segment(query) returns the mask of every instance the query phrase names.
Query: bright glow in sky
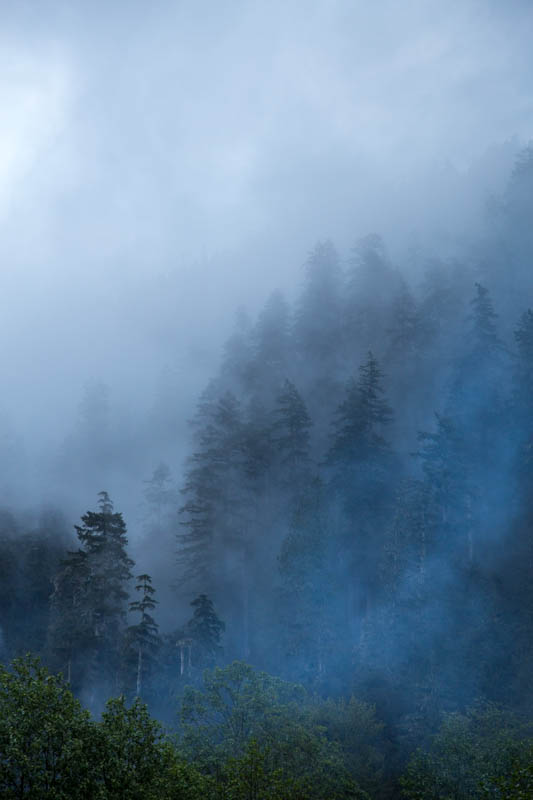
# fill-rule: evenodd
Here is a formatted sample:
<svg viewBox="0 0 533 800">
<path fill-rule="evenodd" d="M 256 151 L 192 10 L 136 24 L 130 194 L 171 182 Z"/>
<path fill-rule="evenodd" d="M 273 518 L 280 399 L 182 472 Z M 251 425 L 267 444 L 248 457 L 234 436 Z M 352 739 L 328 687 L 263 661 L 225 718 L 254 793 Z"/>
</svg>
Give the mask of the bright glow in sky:
<svg viewBox="0 0 533 800">
<path fill-rule="evenodd" d="M 163 366 L 180 362 L 190 371 L 203 368 L 197 353 L 206 352 L 209 370 L 238 303 L 256 307 L 277 285 L 290 290 L 299 278 L 306 253 L 318 238 L 332 237 L 344 253 L 358 237 L 375 230 L 384 234 L 394 253 L 422 234 L 435 239 L 473 226 L 488 192 L 498 191 L 518 145 L 531 139 L 533 128 L 532 51 L 533 5 L 529 2 L 485 0 L 382 0 L 376 4 L 361 0 L 218 0 L 174 1 L 0 0 L 0 336 L 9 343 L 0 356 L 5 385 L 3 404 L 28 430 L 34 420 L 36 394 L 52 431 L 74 405 L 87 378 L 106 379 L 124 393 L 150 393 Z"/>
</svg>

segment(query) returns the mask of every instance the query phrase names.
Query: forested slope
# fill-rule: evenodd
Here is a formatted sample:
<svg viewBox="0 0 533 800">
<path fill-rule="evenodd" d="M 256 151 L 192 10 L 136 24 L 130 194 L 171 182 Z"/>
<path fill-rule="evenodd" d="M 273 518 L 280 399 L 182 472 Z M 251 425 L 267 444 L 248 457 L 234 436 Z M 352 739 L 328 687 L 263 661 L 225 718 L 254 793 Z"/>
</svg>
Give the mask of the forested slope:
<svg viewBox="0 0 533 800">
<path fill-rule="evenodd" d="M 503 198 L 493 207 L 484 238 L 461 246 L 453 258 L 432 254 L 417 277 L 408 264 L 393 264 L 382 239 L 373 233 L 358 241 L 351 253 L 340 255 L 331 241 L 318 242 L 308 255 L 301 292 L 292 305 L 275 289 L 255 321 L 240 311 L 217 373 L 201 395 L 191 426 L 191 448 L 180 487 L 174 484 L 168 467 L 160 465 L 145 488 L 149 508 L 147 549 L 160 549 L 166 568 L 151 576 L 131 559 L 125 521 L 104 491 L 97 510 L 84 513 L 73 542 L 59 513 L 49 511 L 36 521 L 23 512 L 5 509 L 0 520 L 2 658 L 6 661 L 29 650 L 40 655 L 53 671 L 61 671 L 75 693 L 97 714 L 110 696 L 141 697 L 160 720 L 181 730 L 184 764 L 190 757 L 203 777 L 224 774 L 225 791 L 244 762 L 273 776 L 268 796 L 293 797 L 275 783 L 291 773 L 303 798 L 317 778 L 307 771 L 314 759 L 349 783 L 323 788 L 321 796 L 398 796 L 398 777 L 417 746 L 434 749 L 414 756 L 402 784 L 407 797 L 504 797 L 515 770 L 530 769 L 526 746 L 533 709 L 533 580 L 533 326 L 532 235 L 533 149 L 522 152 Z M 203 716 L 213 700 L 233 692 L 223 681 L 249 687 L 261 730 L 251 727 L 235 749 L 226 749 L 228 732 L 213 731 Z M 454 736 L 462 739 L 458 757 L 470 777 L 451 790 L 442 771 Z M 307 765 L 290 761 L 278 749 L 284 731 Z M 160 609 L 158 591 L 171 573 L 174 600 Z M 235 662 L 232 672 L 201 672 Z M 498 766 L 492 754 L 507 754 Z"/>
</svg>

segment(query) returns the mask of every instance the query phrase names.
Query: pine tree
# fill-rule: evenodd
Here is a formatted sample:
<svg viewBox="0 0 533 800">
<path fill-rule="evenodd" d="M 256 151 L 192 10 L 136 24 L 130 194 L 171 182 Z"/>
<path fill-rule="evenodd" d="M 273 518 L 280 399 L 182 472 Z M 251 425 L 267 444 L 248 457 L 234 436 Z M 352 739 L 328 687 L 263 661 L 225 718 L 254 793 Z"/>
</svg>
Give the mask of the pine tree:
<svg viewBox="0 0 533 800">
<path fill-rule="evenodd" d="M 274 411 L 273 438 L 280 464 L 281 482 L 297 490 L 302 488 L 302 484 L 309 477 L 310 467 L 310 431 L 312 427 L 312 422 L 303 399 L 292 382 L 286 379 L 281 392 L 277 399 L 277 404 Z"/>
<path fill-rule="evenodd" d="M 191 459 L 183 492 L 186 500 L 181 510 L 184 532 L 179 538 L 178 556 L 184 582 L 197 591 L 207 585 L 225 614 L 243 620 L 239 634 L 234 627 L 236 639 L 233 644 L 238 653 L 246 658 L 249 653 L 251 562 L 253 556 L 252 525 L 253 506 L 247 471 L 249 464 L 246 449 L 246 427 L 243 423 L 240 405 L 233 395 L 227 393 L 220 397 L 204 398 L 197 420 L 197 450 Z"/>
<path fill-rule="evenodd" d="M 222 635 L 225 629 L 225 623 L 221 621 L 215 611 L 212 600 L 206 594 L 200 594 L 190 603 L 194 610 L 193 616 L 186 626 L 186 631 L 193 641 L 193 665 L 198 668 L 203 667 L 213 667 L 223 651 L 220 643 Z"/>
<path fill-rule="evenodd" d="M 129 604 L 129 611 L 140 614 L 140 619 L 137 624 L 129 626 L 125 633 L 125 651 L 126 671 L 131 661 L 132 654 L 136 663 L 136 683 L 135 694 L 139 697 L 145 692 L 146 684 L 152 676 L 160 643 L 159 632 L 159 627 L 152 614 L 158 601 L 154 598 L 155 592 L 151 577 L 147 574 L 137 575 L 135 589 L 140 595 L 140 599 L 134 601 Z"/>
<path fill-rule="evenodd" d="M 338 407 L 334 423 L 333 441 L 327 459 L 329 464 L 338 465 L 343 469 L 345 465 L 363 462 L 370 457 L 388 452 L 389 447 L 383 436 L 382 428 L 392 421 L 392 411 L 383 396 L 382 374 L 377 361 L 370 351 L 366 361 L 359 369 L 359 379 L 350 381 L 347 386 L 345 398 Z"/>
<path fill-rule="evenodd" d="M 55 589 L 51 599 L 54 612 L 51 634 L 51 649 L 57 655 L 67 656 L 67 675 L 71 680 L 71 661 L 75 658 L 80 674 L 74 677 L 76 686 L 89 681 L 92 695 L 97 684 L 112 692 L 117 686 L 121 637 L 125 628 L 128 593 L 127 587 L 133 562 L 127 555 L 126 525 L 121 514 L 113 512 L 113 505 L 107 492 L 100 492 L 99 511 L 88 511 L 81 519 L 83 524 L 74 528 L 82 547 L 77 551 L 71 552 L 63 562 L 55 583 Z"/>
<path fill-rule="evenodd" d="M 330 474 L 330 489 L 332 504 L 338 503 L 342 511 L 342 520 L 337 527 L 340 579 L 348 590 L 346 606 L 349 623 L 353 634 L 359 618 L 366 616 L 370 604 L 376 597 L 379 587 L 378 572 L 387 520 L 391 512 L 394 489 L 394 459 L 390 446 L 384 437 L 384 429 L 392 419 L 392 412 L 383 395 L 382 374 L 376 359 L 369 353 L 366 362 L 360 367 L 358 380 L 349 381 L 344 401 L 339 405 L 334 422 L 333 440 L 326 461 Z"/>
<path fill-rule="evenodd" d="M 182 578 L 199 586 L 216 584 L 216 577 L 221 578 L 217 554 L 225 547 L 230 549 L 237 535 L 233 514 L 239 512 L 235 496 L 239 486 L 238 476 L 242 472 L 243 458 L 243 430 L 240 406 L 236 398 L 229 392 L 218 398 L 215 388 L 211 386 L 202 396 L 193 425 L 195 429 L 196 451 L 190 459 L 182 492 L 186 500 L 180 510 L 184 532 L 178 536 L 178 560 L 182 570 Z"/>
</svg>

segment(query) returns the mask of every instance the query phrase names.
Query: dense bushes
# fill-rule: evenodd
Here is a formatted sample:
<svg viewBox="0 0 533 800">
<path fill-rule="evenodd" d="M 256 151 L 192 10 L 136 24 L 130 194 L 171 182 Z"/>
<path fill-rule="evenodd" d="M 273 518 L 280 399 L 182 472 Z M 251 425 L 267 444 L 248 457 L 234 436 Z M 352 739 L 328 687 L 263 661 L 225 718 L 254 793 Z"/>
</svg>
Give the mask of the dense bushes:
<svg viewBox="0 0 533 800">
<path fill-rule="evenodd" d="M 383 764 L 387 749 L 382 728 L 372 707 L 358 701 L 324 701 L 309 696 L 303 688 L 280 680 L 240 662 L 205 672 L 201 688 L 190 688 L 184 693 L 177 732 L 165 731 L 138 699 L 128 706 L 123 696 L 109 700 L 100 719 L 96 720 L 79 704 L 62 678 L 49 673 L 33 656 L 13 661 L 9 668 L 0 666 L 0 796 L 8 800 L 218 800 L 367 800 L 386 796 L 418 800 L 520 800 L 533 796 L 533 748 L 530 729 L 515 715 L 491 704 L 475 706 L 464 713 L 447 714 L 428 747 L 413 754 L 398 787 L 392 788 Z"/>
<path fill-rule="evenodd" d="M 186 692 L 181 715 L 184 723 L 178 740 L 165 733 L 138 699 L 128 707 L 123 697 L 109 700 L 100 720 L 93 720 L 77 701 L 61 678 L 49 673 L 36 658 L 29 656 L 13 661 L 10 669 L 0 667 L 0 791 L 2 798 L 70 800 L 192 800 L 196 798 L 241 799 L 361 798 L 367 797 L 348 773 L 341 748 L 329 740 L 306 706 L 303 690 L 238 663 L 206 673 L 203 689 Z"/>
</svg>

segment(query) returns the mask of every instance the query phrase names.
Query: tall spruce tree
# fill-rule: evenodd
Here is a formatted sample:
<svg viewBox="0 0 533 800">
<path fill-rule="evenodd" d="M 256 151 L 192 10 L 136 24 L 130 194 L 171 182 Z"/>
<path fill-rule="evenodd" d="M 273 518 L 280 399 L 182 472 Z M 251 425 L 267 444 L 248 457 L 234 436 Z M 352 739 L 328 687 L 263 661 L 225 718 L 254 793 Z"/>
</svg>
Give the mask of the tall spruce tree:
<svg viewBox="0 0 533 800">
<path fill-rule="evenodd" d="M 359 368 L 359 378 L 351 380 L 346 389 L 345 398 L 338 407 L 333 424 L 334 429 L 331 446 L 326 461 L 330 474 L 329 484 L 333 502 L 339 504 L 344 518 L 338 527 L 340 577 L 347 590 L 347 612 L 352 632 L 356 629 L 359 619 L 367 614 L 370 603 L 375 600 L 379 585 L 379 564 L 386 523 L 391 512 L 394 487 L 394 458 L 389 444 L 384 435 L 385 428 L 392 421 L 392 411 L 384 397 L 381 370 L 373 354 L 368 352 L 367 361 Z"/>
<path fill-rule="evenodd" d="M 274 410 L 273 441 L 276 447 L 278 458 L 278 474 L 282 484 L 290 486 L 297 491 L 302 489 L 303 485 L 309 478 L 311 464 L 310 457 L 310 433 L 312 426 L 312 422 L 303 399 L 293 383 L 286 379 L 280 393 Z"/>
<path fill-rule="evenodd" d="M 240 404 L 230 392 L 218 397 L 213 386 L 213 395 L 205 395 L 195 422 L 197 449 L 191 459 L 183 491 L 185 502 L 181 510 L 184 531 L 179 537 L 178 556 L 182 578 L 189 590 L 200 591 L 207 585 L 224 615 L 238 617 L 243 621 L 239 631 L 235 628 L 234 652 L 246 658 L 249 652 L 250 585 L 252 577 L 250 565 L 253 553 L 250 519 L 250 494 L 247 483 L 246 427 L 243 422 Z"/>
<path fill-rule="evenodd" d="M 155 592 L 150 575 L 144 573 L 137 576 L 135 589 L 139 594 L 139 599 L 130 602 L 129 607 L 130 612 L 140 614 L 139 622 L 126 628 L 124 639 L 124 668 L 126 683 L 129 684 L 129 678 L 132 671 L 131 667 L 135 668 L 135 693 L 137 697 L 146 695 L 146 690 L 150 688 L 150 680 L 153 676 L 157 657 L 157 652 L 160 646 L 159 627 L 152 614 L 158 602 L 154 597 Z"/>
<path fill-rule="evenodd" d="M 51 630 L 52 651 L 58 654 L 62 652 L 68 658 L 66 674 L 71 676 L 71 660 L 74 655 L 80 674 L 75 677 L 75 686 L 85 685 L 93 698 L 96 687 L 110 693 L 118 688 L 118 675 L 122 635 L 125 629 L 128 594 L 127 584 L 131 576 L 133 562 L 127 554 L 127 530 L 122 514 L 114 512 L 108 492 L 99 492 L 99 511 L 89 511 L 81 517 L 82 524 L 75 528 L 81 547 L 64 560 L 56 580 L 52 603 L 55 612 Z"/>
<path fill-rule="evenodd" d="M 198 668 L 207 667 L 213 667 L 222 653 L 221 638 L 225 628 L 225 623 L 218 617 L 211 599 L 205 594 L 200 594 L 191 602 L 194 612 L 191 620 L 187 623 L 186 630 L 193 642 L 193 665 Z"/>
<path fill-rule="evenodd" d="M 381 457 L 389 452 L 389 446 L 383 434 L 384 427 L 392 421 L 392 411 L 384 397 L 384 390 L 382 384 L 382 374 L 376 358 L 369 351 L 366 362 L 359 368 L 359 378 L 348 383 L 344 399 L 338 407 L 333 424 L 334 428 L 333 439 L 327 459 L 330 465 L 339 465 L 339 472 L 344 472 L 344 467 L 364 462 L 370 458 Z"/>
<path fill-rule="evenodd" d="M 193 424 L 196 449 L 189 461 L 182 492 L 185 501 L 180 510 L 183 532 L 178 535 L 178 556 L 182 579 L 196 586 L 215 585 L 221 577 L 219 557 L 225 548 L 231 548 L 237 534 L 232 514 L 239 511 L 235 496 L 239 484 L 238 479 L 243 463 L 243 429 L 240 405 L 236 398 L 228 392 L 219 397 L 215 387 L 211 385 L 202 397 Z"/>
</svg>

